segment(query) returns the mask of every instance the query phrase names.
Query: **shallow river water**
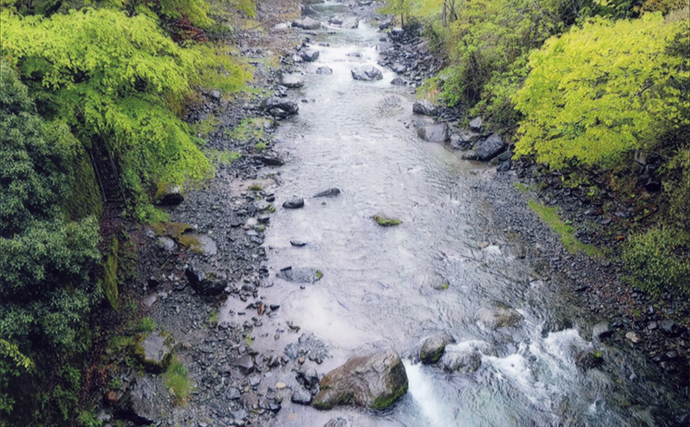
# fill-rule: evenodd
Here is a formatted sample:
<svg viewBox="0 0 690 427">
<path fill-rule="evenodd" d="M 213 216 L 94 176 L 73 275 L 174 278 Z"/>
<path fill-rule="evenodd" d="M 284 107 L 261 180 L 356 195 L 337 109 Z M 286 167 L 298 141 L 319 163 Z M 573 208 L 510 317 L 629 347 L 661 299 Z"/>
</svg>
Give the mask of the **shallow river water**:
<svg viewBox="0 0 690 427">
<path fill-rule="evenodd" d="M 643 397 L 629 398 L 647 390 L 628 379 L 636 375 L 631 366 L 644 366 L 640 361 L 628 362 L 608 373 L 595 369 L 584 371 L 575 366 L 576 356 L 594 345 L 579 332 L 592 326 L 579 321 L 581 314 L 556 290 L 550 288 L 520 255 L 519 245 L 492 225 L 491 208 L 477 197 L 472 184 L 494 172 L 460 159 L 460 155 L 439 145 L 420 141 L 411 125 L 414 96 L 410 88 L 390 85 L 396 74 L 384 69 L 384 79 L 373 82 L 354 81 L 349 70 L 362 64 L 376 64 L 379 55 L 375 47 L 382 33 L 362 22 L 358 29 L 322 28 L 309 47 L 321 51 L 317 61 L 303 65 L 304 88 L 289 91 L 290 98 L 300 103 L 299 115 L 282 123 L 276 136 L 289 160 L 279 171 L 283 183 L 276 191 L 278 208 L 265 235 L 273 286 L 264 292 L 267 300 L 281 303 L 277 316 L 264 321 L 264 332 L 285 331 L 278 340 L 257 341 L 258 350 L 278 353 L 298 336 L 286 330 L 287 320 L 326 343 L 332 355 L 316 368 L 322 375 L 362 349 L 392 347 L 404 354 L 424 337 L 438 330 L 450 332 L 458 342 L 452 346 L 485 348 L 480 369 L 469 375 L 447 373 L 435 366 L 422 366 L 406 360 L 410 391 L 389 411 L 379 413 L 347 408 L 324 412 L 288 403 L 278 415 L 277 426 L 320 426 L 337 415 L 363 426 L 517 426 L 584 425 L 599 426 L 646 425 L 651 419 Z M 514 308 L 525 317 L 517 327 L 492 330 L 478 322 L 480 310 L 502 304 Z M 323 272 L 322 280 L 302 286 L 272 277 L 285 266 L 314 268 Z M 370 218 L 380 212 L 403 220 L 401 226 L 382 228 Z M 305 208 L 286 211 L 278 206 L 293 195 L 306 198 Z M 337 9 L 337 4 L 315 5 L 322 23 Z M 343 192 L 338 198 L 310 198 L 328 187 L 337 187 Z M 609 349 L 607 355 L 631 358 L 624 350 Z M 314 73 L 322 65 L 333 69 L 332 76 Z M 292 247 L 290 240 L 306 241 L 306 247 Z M 555 328 L 556 319 L 576 319 Z"/>
</svg>

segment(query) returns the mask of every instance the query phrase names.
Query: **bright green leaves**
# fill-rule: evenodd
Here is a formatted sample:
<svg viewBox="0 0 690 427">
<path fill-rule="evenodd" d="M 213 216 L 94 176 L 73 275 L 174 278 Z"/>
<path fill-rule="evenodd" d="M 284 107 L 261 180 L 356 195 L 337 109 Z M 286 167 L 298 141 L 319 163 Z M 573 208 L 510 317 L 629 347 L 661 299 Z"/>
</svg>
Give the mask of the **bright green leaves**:
<svg viewBox="0 0 690 427">
<path fill-rule="evenodd" d="M 517 109 L 526 116 L 520 124 L 516 155 L 535 154 L 538 160 L 558 169 L 573 162 L 589 165 L 609 165 L 626 151 L 650 146 L 661 131 L 688 120 L 680 115 L 681 99 L 677 89 L 667 84 L 672 77 L 679 77 L 681 58 L 665 54 L 666 46 L 680 28 L 680 24 L 667 24 L 661 16 L 652 14 L 637 20 L 612 22 L 601 19 L 592 20 L 580 28 L 576 27 L 562 37 L 549 39 L 541 50 L 534 52 L 530 58 L 531 71 L 523 87 L 513 98 Z"/>
<path fill-rule="evenodd" d="M 212 167 L 190 135 L 186 125 L 176 115 L 195 86 L 209 84 L 227 91 L 240 90 L 249 77 L 248 71 L 226 52 L 202 45 L 183 49 L 163 33 L 154 19 L 143 15 L 129 17 L 121 12 L 105 9 L 86 9 L 48 18 L 34 17 L 23 18 L 5 12 L 1 16 L 4 36 L 2 52 L 18 66 L 24 79 L 35 82 L 32 91 L 41 102 L 43 113 L 68 123 L 83 141 L 102 143 L 120 162 L 125 186 L 137 195 L 151 180 L 182 183 L 187 180 L 198 180 L 212 175 Z"/>
</svg>

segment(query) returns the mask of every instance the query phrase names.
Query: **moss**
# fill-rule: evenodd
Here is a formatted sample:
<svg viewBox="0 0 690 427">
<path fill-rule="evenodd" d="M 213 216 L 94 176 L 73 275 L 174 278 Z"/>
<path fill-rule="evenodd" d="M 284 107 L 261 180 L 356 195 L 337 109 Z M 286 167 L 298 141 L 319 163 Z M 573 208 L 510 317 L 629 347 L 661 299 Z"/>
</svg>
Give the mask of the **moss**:
<svg viewBox="0 0 690 427">
<path fill-rule="evenodd" d="M 387 217 L 380 215 L 375 215 L 373 218 L 376 222 L 378 224 L 381 226 L 386 227 L 394 226 L 398 225 L 402 223 L 402 221 L 398 219 Z"/>
<path fill-rule="evenodd" d="M 165 358 L 159 363 L 153 360 L 146 358 L 145 351 L 142 345 L 142 343 L 146 337 L 150 334 L 150 332 L 146 332 L 137 339 L 130 348 L 131 353 L 141 364 L 147 371 L 154 373 L 161 373 L 168 369 L 172 361 L 173 357 L 172 353 L 167 354 Z M 170 340 L 170 337 L 163 334 L 160 334 L 166 337 L 166 341 Z"/>
<path fill-rule="evenodd" d="M 240 152 L 236 151 L 218 150 L 212 149 L 206 152 L 207 157 L 216 165 L 230 165 L 243 156 Z"/>
<path fill-rule="evenodd" d="M 211 327 L 215 327 L 218 324 L 219 320 L 219 316 L 218 311 L 214 309 L 211 313 L 209 317 L 209 324 Z"/>
<path fill-rule="evenodd" d="M 191 381 L 188 376 L 188 371 L 180 361 L 175 356 L 171 361 L 164 374 L 167 388 L 171 390 L 174 397 L 174 401 L 176 405 L 181 406 L 185 405 L 192 390 L 192 386 Z"/>
<path fill-rule="evenodd" d="M 543 221 L 548 224 L 550 228 L 558 234 L 562 243 L 571 253 L 584 252 L 589 256 L 599 258 L 603 257 L 602 251 L 590 244 L 585 244 L 576 239 L 573 234 L 575 230 L 573 226 L 563 222 L 560 218 L 557 207 L 549 207 L 541 204 L 531 199 L 528 204 L 531 209 L 536 212 Z"/>
<path fill-rule="evenodd" d="M 152 332 L 156 329 L 156 324 L 154 320 L 147 316 L 140 319 L 134 324 L 133 329 L 139 332 Z"/>
<path fill-rule="evenodd" d="M 315 275 L 316 275 L 316 279 L 317 281 L 320 280 L 323 276 L 323 275 L 322 271 L 318 270 L 316 270 Z"/>
<path fill-rule="evenodd" d="M 251 185 L 247 188 L 251 191 L 258 192 L 263 191 L 263 187 L 259 185 L 255 184 Z"/>
<path fill-rule="evenodd" d="M 254 148 L 260 151 L 265 150 L 267 146 L 266 143 L 263 142 L 255 144 Z"/>
<path fill-rule="evenodd" d="M 408 389 L 408 382 L 406 382 L 391 394 L 389 395 L 381 396 L 372 403 L 371 408 L 375 410 L 381 410 L 385 409 L 389 407 L 398 399 L 406 393 Z"/>
<path fill-rule="evenodd" d="M 213 115 L 209 115 L 207 118 L 195 124 L 194 127 L 197 133 L 203 135 L 201 136 L 206 136 L 213 131 L 219 126 L 220 122 L 218 118 Z"/>
<path fill-rule="evenodd" d="M 119 260 L 119 240 L 115 237 L 111 244 L 108 255 L 103 266 L 104 267 L 103 288 L 104 293 L 111 307 L 115 310 L 119 310 L 119 299 L 118 280 L 117 276 Z"/>
<path fill-rule="evenodd" d="M 271 213 L 275 213 L 276 209 L 274 205 L 270 204 L 269 204 L 266 209 L 267 211 Z"/>
<path fill-rule="evenodd" d="M 265 231 L 266 227 L 262 225 L 263 226 L 260 226 L 256 229 L 261 232 Z"/>
<path fill-rule="evenodd" d="M 522 183 L 518 182 L 516 182 L 515 184 L 514 182 L 514 187 L 519 191 L 523 193 L 526 193 L 530 191 L 530 187 Z"/>
<path fill-rule="evenodd" d="M 72 174 L 72 178 L 70 195 L 65 201 L 64 208 L 71 220 L 78 220 L 93 214 L 98 218 L 102 213 L 103 207 L 102 205 L 100 191 L 94 170 L 88 154 L 80 144 L 74 148 L 79 152 L 71 160 L 71 164 L 68 168 Z"/>
<path fill-rule="evenodd" d="M 449 283 L 443 283 L 440 288 L 442 289 L 440 290 L 447 290 L 449 287 Z"/>
<path fill-rule="evenodd" d="M 199 253 L 203 253 L 203 251 L 201 243 L 196 236 L 190 234 L 186 234 L 181 236 L 177 239 L 179 244 L 190 249 L 195 252 Z"/>
<path fill-rule="evenodd" d="M 262 140 L 266 138 L 265 131 L 265 126 L 269 126 L 271 122 L 270 120 L 263 118 L 247 118 L 242 121 L 230 131 L 226 131 L 227 136 L 235 140 L 242 142 L 246 142 L 252 140 Z"/>
<path fill-rule="evenodd" d="M 438 361 L 442 356 L 445 350 L 446 345 L 444 344 L 431 354 L 427 354 L 426 352 L 422 351 L 420 353 L 420 357 L 423 361 L 427 360 L 432 364 L 438 362 Z"/>
</svg>

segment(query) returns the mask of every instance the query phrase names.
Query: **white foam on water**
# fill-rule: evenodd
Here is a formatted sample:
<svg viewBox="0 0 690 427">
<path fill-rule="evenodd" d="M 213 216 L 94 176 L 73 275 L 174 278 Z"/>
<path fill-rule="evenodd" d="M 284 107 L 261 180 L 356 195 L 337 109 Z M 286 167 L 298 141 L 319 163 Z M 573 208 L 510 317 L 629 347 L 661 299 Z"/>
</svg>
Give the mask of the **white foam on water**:
<svg viewBox="0 0 690 427">
<path fill-rule="evenodd" d="M 428 426 L 436 426 L 443 427 L 448 426 L 453 417 L 449 407 L 443 403 L 435 391 L 438 387 L 433 381 L 438 381 L 428 376 L 423 372 L 421 364 L 412 364 L 405 360 L 404 362 L 409 384 L 408 392 L 412 397 L 421 410 L 421 414 L 428 420 Z"/>
</svg>

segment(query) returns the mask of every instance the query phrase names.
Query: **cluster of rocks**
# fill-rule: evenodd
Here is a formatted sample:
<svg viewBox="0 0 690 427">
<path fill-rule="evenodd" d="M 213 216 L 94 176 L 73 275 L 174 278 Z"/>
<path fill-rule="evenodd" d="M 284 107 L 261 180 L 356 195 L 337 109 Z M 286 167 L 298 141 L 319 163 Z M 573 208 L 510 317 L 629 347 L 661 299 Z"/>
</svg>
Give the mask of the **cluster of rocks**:
<svg viewBox="0 0 690 427">
<path fill-rule="evenodd" d="M 421 26 L 411 26 L 403 28 L 394 28 L 381 38 L 377 47 L 381 57 L 379 65 L 390 68 L 398 75 L 391 83 L 395 85 L 409 85 L 413 87 L 420 86 L 426 78 L 435 76 L 442 68 L 443 60 L 431 52 L 426 42 L 420 36 Z M 379 25 L 382 30 L 390 27 L 391 19 L 386 19 Z"/>
</svg>

